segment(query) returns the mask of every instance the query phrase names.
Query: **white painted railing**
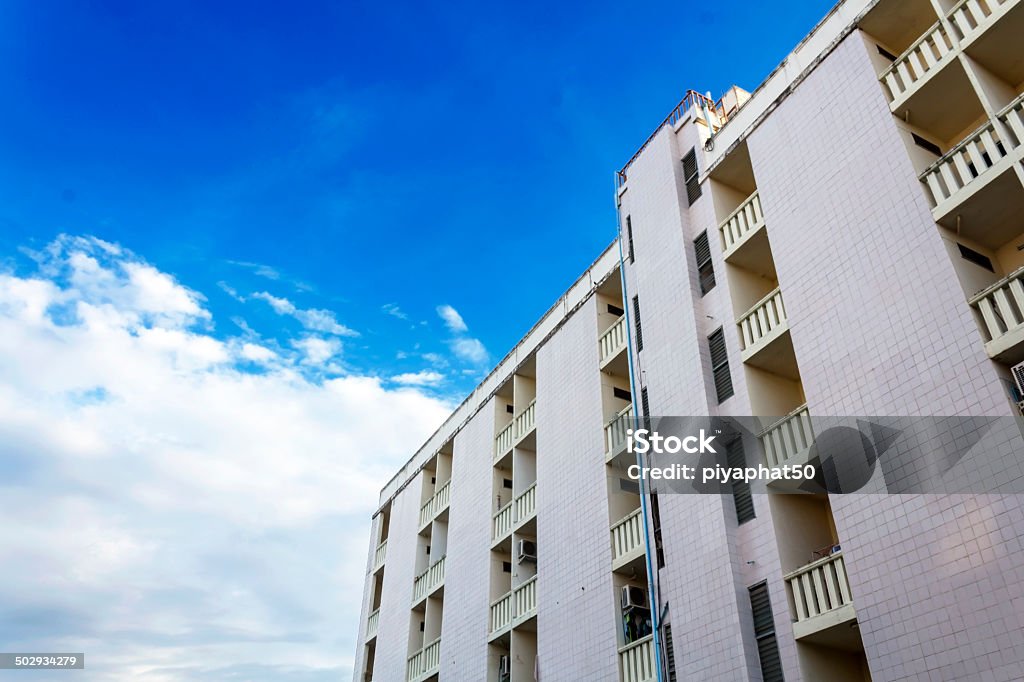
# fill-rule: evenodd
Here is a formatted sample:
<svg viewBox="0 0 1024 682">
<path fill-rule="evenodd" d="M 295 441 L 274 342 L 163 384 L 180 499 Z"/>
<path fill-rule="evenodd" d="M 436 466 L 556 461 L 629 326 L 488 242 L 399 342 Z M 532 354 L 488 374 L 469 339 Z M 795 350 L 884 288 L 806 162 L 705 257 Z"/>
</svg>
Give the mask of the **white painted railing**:
<svg viewBox="0 0 1024 682">
<path fill-rule="evenodd" d="M 761 441 L 764 449 L 767 465 L 771 467 L 784 466 L 789 459 L 801 451 L 811 446 L 814 439 L 809 413 L 807 405 L 803 405 L 765 429 L 761 435 Z"/>
<path fill-rule="evenodd" d="M 755 304 L 737 321 L 743 350 L 751 349 L 757 345 L 774 330 L 787 322 L 786 314 L 780 289 L 777 288 Z"/>
<path fill-rule="evenodd" d="M 413 603 L 417 602 L 443 583 L 444 579 L 445 563 L 445 557 L 443 556 L 422 573 L 414 579 L 413 598 Z"/>
<path fill-rule="evenodd" d="M 997 341 L 1008 334 L 1024 328 L 1024 267 L 1002 280 L 973 296 L 969 301 L 970 305 L 978 309 L 982 316 L 987 337 L 986 342 Z"/>
<path fill-rule="evenodd" d="M 791 587 L 794 600 L 797 622 L 803 621 L 839 608 L 852 602 L 848 579 L 841 551 L 805 566 L 783 577 Z"/>
<path fill-rule="evenodd" d="M 382 566 L 385 560 L 386 556 L 387 540 L 384 540 L 377 546 L 375 550 L 372 570 L 375 571 Z"/>
<path fill-rule="evenodd" d="M 625 315 L 621 315 L 599 338 L 600 358 L 600 362 L 605 363 L 619 353 L 626 345 L 626 330 Z"/>
<path fill-rule="evenodd" d="M 998 19 L 1004 6 L 1012 4 L 1014 0 L 963 0 L 946 15 L 949 20 L 959 34 L 960 43 L 968 43 L 985 30 Z"/>
<path fill-rule="evenodd" d="M 885 84 L 893 100 L 899 99 L 913 86 L 924 78 L 948 54 L 954 49 L 954 43 L 946 31 L 942 23 L 938 22 L 933 26 L 915 43 L 896 59 L 896 61 L 878 78 Z"/>
<path fill-rule="evenodd" d="M 419 518 L 419 523 L 420 527 L 424 526 L 448 506 L 450 501 L 450 487 L 451 481 L 449 480 L 425 503 L 421 506 Z"/>
<path fill-rule="evenodd" d="M 937 205 L 941 204 L 971 184 L 1006 155 L 1006 150 L 993 123 L 989 121 L 967 138 L 943 156 L 922 173 L 920 178 L 928 187 Z"/>
<path fill-rule="evenodd" d="M 758 192 L 756 191 L 745 200 L 719 227 L 724 252 L 728 252 L 740 243 L 749 235 L 761 227 L 764 223 L 764 217 Z"/>
<path fill-rule="evenodd" d="M 1024 93 L 1013 101 L 996 116 L 1010 131 L 1015 139 L 1010 141 L 1012 147 L 1017 148 L 1024 144 Z"/>
<path fill-rule="evenodd" d="M 525 491 L 515 498 L 515 519 L 517 523 L 525 520 L 529 518 L 535 513 L 536 505 L 536 482 Z"/>
<path fill-rule="evenodd" d="M 515 440 L 515 422 L 514 420 L 501 430 L 495 438 L 495 456 L 499 456 L 510 450 Z"/>
<path fill-rule="evenodd" d="M 515 427 L 515 439 L 517 440 L 524 437 L 534 428 L 535 422 L 536 400 L 534 398 L 524 410 L 517 415 L 514 421 Z"/>
<path fill-rule="evenodd" d="M 515 607 L 514 617 L 517 619 L 523 619 L 533 615 L 536 610 L 537 605 L 536 576 L 534 576 L 513 590 L 513 596 Z"/>
<path fill-rule="evenodd" d="M 621 673 L 622 682 L 648 682 L 656 679 L 653 644 L 653 635 L 649 635 L 619 649 L 619 657 Z"/>
<path fill-rule="evenodd" d="M 493 534 L 493 541 L 503 537 L 511 531 L 514 521 L 514 508 L 513 501 L 509 501 L 494 514 L 492 522 Z"/>
<path fill-rule="evenodd" d="M 513 617 L 513 593 L 510 591 L 495 601 L 490 604 L 490 632 L 494 633 L 502 630 L 511 624 Z"/>
<path fill-rule="evenodd" d="M 367 620 L 366 635 L 367 640 L 377 635 L 379 619 L 379 608 L 370 613 Z"/>
<path fill-rule="evenodd" d="M 632 404 L 622 410 L 612 419 L 606 424 L 605 429 L 606 454 L 609 456 L 617 451 L 626 441 L 626 432 L 630 427 L 633 414 Z"/>
<path fill-rule="evenodd" d="M 611 527 L 612 549 L 612 559 L 616 560 L 633 552 L 643 547 L 644 541 L 642 509 L 639 508 L 615 524 Z"/>
<path fill-rule="evenodd" d="M 410 657 L 407 664 L 407 682 L 414 682 L 434 672 L 439 666 L 440 642 L 440 638 L 438 638 Z"/>
</svg>

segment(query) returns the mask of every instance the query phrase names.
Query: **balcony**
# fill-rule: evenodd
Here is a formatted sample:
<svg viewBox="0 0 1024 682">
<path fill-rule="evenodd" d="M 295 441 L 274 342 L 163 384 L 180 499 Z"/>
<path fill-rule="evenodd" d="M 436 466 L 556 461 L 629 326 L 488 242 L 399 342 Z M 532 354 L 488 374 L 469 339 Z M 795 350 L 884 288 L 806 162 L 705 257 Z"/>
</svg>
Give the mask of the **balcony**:
<svg viewBox="0 0 1024 682">
<path fill-rule="evenodd" d="M 633 409 L 631 404 L 622 410 L 605 425 L 605 434 L 606 462 L 611 462 L 617 456 L 626 450 L 626 431 L 632 427 Z"/>
<path fill-rule="evenodd" d="M 656 679 L 653 635 L 649 635 L 619 649 L 620 679 L 624 682 L 648 682 Z"/>
<path fill-rule="evenodd" d="M 740 340 L 742 362 L 785 376 L 798 376 L 795 359 L 789 339 L 789 324 L 780 289 L 776 288 L 755 304 L 738 319 L 737 324 Z"/>
<path fill-rule="evenodd" d="M 1024 360 L 1024 267 L 970 298 L 968 303 L 979 312 L 983 322 L 982 327 L 986 353 L 993 359 L 1012 364 Z"/>
<path fill-rule="evenodd" d="M 419 517 L 419 525 L 421 530 L 448 508 L 450 499 L 450 487 L 451 481 L 449 480 L 425 503 L 421 507 Z"/>
<path fill-rule="evenodd" d="M 445 569 L 445 557 L 443 556 L 414 579 L 413 594 L 413 605 L 417 604 L 423 599 L 433 593 L 439 588 L 443 586 Z"/>
<path fill-rule="evenodd" d="M 495 439 L 495 448 L 494 457 L 497 461 L 504 456 L 516 445 L 533 433 L 535 426 L 536 398 L 530 402 L 526 408 L 516 415 L 514 419 L 498 433 Z"/>
<path fill-rule="evenodd" d="M 515 498 L 515 523 L 517 527 L 529 521 L 534 517 L 536 510 L 536 482 L 525 491 Z"/>
<path fill-rule="evenodd" d="M 367 621 L 366 632 L 365 639 L 368 641 L 375 638 L 378 630 L 379 616 L 379 608 L 369 614 Z"/>
<path fill-rule="evenodd" d="M 760 435 L 767 467 L 803 466 L 809 462 L 811 449 L 814 441 L 814 435 L 807 406 L 802 405 L 788 415 L 768 426 Z M 770 482 L 773 485 L 786 483 L 782 480 Z"/>
<path fill-rule="evenodd" d="M 438 673 L 440 658 L 440 637 L 407 659 L 407 682 L 421 682 Z"/>
<path fill-rule="evenodd" d="M 957 37 L 964 52 L 1006 83 L 1015 84 L 1024 80 L 1024 65 L 1018 57 L 1018 52 L 1007 47 L 1024 34 L 1024 9 L 1017 0 L 962 0 L 947 14 L 947 19 Z"/>
<path fill-rule="evenodd" d="M 847 634 L 843 630 L 827 632 L 855 620 L 856 616 L 842 553 L 838 552 L 813 562 L 783 577 L 790 588 L 796 620 L 793 625 L 794 637 L 798 639 L 809 638 L 826 643 L 835 636 Z"/>
<path fill-rule="evenodd" d="M 494 514 L 492 520 L 492 541 L 497 542 L 505 538 L 511 531 L 514 524 L 514 511 L 515 513 L 514 501 L 509 501 Z"/>
<path fill-rule="evenodd" d="M 513 618 L 513 627 L 514 627 L 536 615 L 537 605 L 537 585 L 536 587 L 537 576 L 533 576 L 522 584 L 513 590 L 514 611 Z"/>
<path fill-rule="evenodd" d="M 613 525 L 610 530 L 612 547 L 612 563 L 613 571 L 621 571 L 628 572 L 642 565 L 645 554 L 645 545 L 642 510 L 639 508 Z"/>
<path fill-rule="evenodd" d="M 761 230 L 765 227 L 765 221 L 758 192 L 755 191 L 728 217 L 720 224 L 719 229 L 723 251 L 723 258 L 727 261 L 746 267 L 745 263 L 736 261 L 743 261 L 741 251 L 748 245 L 752 247 L 768 245 L 765 233 Z"/>
<path fill-rule="evenodd" d="M 621 315 L 599 338 L 600 368 L 603 370 L 619 356 L 627 348 L 627 336 L 625 315 Z"/>
<path fill-rule="evenodd" d="M 387 540 L 384 540 L 377 546 L 375 550 L 371 572 L 375 573 L 383 566 L 386 558 Z"/>
<path fill-rule="evenodd" d="M 890 67 L 879 76 L 879 80 L 883 83 L 890 97 L 892 111 L 900 110 L 908 99 L 931 78 L 956 58 L 956 45 L 941 21 L 936 23 L 916 42 L 894 61 Z"/>
</svg>

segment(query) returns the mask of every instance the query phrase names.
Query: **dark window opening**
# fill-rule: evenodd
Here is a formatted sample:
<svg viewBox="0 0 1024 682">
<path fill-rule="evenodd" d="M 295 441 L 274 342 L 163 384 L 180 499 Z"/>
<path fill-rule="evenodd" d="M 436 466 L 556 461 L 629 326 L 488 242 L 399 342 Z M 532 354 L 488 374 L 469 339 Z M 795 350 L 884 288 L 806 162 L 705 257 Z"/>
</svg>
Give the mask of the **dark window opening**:
<svg viewBox="0 0 1024 682">
<path fill-rule="evenodd" d="M 513 481 L 510 479 L 504 478 L 503 481 L 503 487 L 508 489 L 512 489 L 513 485 Z"/>
<path fill-rule="evenodd" d="M 619 388 L 613 388 L 613 393 L 614 397 L 623 400 L 627 401 L 631 401 L 632 399 L 631 393 L 627 390 Z"/>
<path fill-rule="evenodd" d="M 623 308 L 611 304 L 607 304 L 607 311 L 611 314 L 618 316 L 622 316 L 625 312 Z"/>
<path fill-rule="evenodd" d="M 991 272 L 995 272 L 993 264 L 989 258 L 982 254 L 962 244 L 958 244 L 959 250 L 962 258 L 983 268 Z"/>
<path fill-rule="evenodd" d="M 694 147 L 682 160 L 684 179 L 686 186 L 688 205 L 692 206 L 695 201 L 701 196 L 702 192 L 699 181 L 698 166 L 696 156 L 696 150 Z"/>
<path fill-rule="evenodd" d="M 762 674 L 763 682 L 784 682 L 783 671 L 776 638 L 774 622 L 768 590 L 767 583 L 761 583 L 749 588 L 755 635 Z"/>
<path fill-rule="evenodd" d="M 634 295 L 633 302 L 634 322 L 637 352 L 642 351 L 643 347 L 643 342 L 641 321 L 640 314 L 640 307 L 638 297 Z"/>
<path fill-rule="evenodd" d="M 715 275 L 711 258 L 709 239 L 706 230 L 694 241 L 695 254 L 698 271 L 700 288 L 703 295 L 709 292 L 716 285 Z"/>
<path fill-rule="evenodd" d="M 930 152 L 936 156 L 942 156 L 942 151 L 939 146 L 925 139 L 914 133 L 912 133 L 913 140 L 916 145 Z"/>
<path fill-rule="evenodd" d="M 510 404 L 506 406 L 506 412 L 510 414 L 514 414 L 514 406 Z"/>
<path fill-rule="evenodd" d="M 729 367 L 727 351 L 723 329 L 721 328 L 708 337 L 708 341 L 713 375 L 717 399 L 720 404 L 734 395 L 734 391 Z"/>
<path fill-rule="evenodd" d="M 748 482 L 740 480 L 732 482 L 731 487 L 737 516 L 738 524 L 742 524 L 756 517 L 751 489 Z M 726 457 L 729 468 L 742 468 L 746 467 L 745 455 L 741 437 L 737 437 L 726 446 Z"/>
<path fill-rule="evenodd" d="M 626 220 L 627 241 L 628 249 L 628 259 L 631 264 L 635 261 L 634 243 L 633 238 L 633 233 L 630 216 L 626 215 Z"/>
<path fill-rule="evenodd" d="M 512 569 L 512 565 L 511 562 L 507 562 L 503 561 L 502 564 L 502 568 L 503 572 L 507 573 L 511 573 Z"/>
<path fill-rule="evenodd" d="M 665 568 L 665 557 L 661 526 L 660 503 L 657 493 L 652 492 L 650 496 L 651 511 L 654 539 L 656 551 L 657 569 Z"/>
<path fill-rule="evenodd" d="M 897 56 L 891 53 L 882 47 L 878 45 L 876 45 L 879 54 L 886 58 L 891 62 L 896 62 Z"/>
</svg>

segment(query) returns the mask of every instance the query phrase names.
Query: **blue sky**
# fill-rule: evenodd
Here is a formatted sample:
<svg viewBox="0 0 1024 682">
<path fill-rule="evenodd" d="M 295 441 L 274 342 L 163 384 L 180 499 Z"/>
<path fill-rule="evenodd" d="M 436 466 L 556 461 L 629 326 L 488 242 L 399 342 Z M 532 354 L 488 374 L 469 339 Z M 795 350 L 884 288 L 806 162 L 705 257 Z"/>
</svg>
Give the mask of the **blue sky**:
<svg viewBox="0 0 1024 682">
<path fill-rule="evenodd" d="M 342 2 L 274 3 L 65 3 L 4 2 L 0 21 L 0 340 L 0 550 L 1 590 L 0 641 L 94 651 L 92 679 L 335 679 L 351 665 L 372 493 L 615 236 L 613 174 L 690 87 L 718 94 L 733 83 L 752 89 L 829 9 L 830 2 L 756 3 L 517 3 L 504 5 Z M 76 554 L 38 549 L 48 534 L 91 557 L 76 568 Z M 199 643 L 204 653 L 179 671 L 173 653 Z M 66 601 L 54 596 L 63 585 L 80 596 Z"/>
</svg>

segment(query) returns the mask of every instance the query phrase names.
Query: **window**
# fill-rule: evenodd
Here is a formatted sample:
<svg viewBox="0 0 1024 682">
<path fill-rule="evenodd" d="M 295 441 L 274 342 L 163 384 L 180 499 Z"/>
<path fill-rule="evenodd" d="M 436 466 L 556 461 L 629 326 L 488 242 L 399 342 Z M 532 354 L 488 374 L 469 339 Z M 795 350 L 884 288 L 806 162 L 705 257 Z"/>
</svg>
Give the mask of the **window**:
<svg viewBox="0 0 1024 682">
<path fill-rule="evenodd" d="M 657 569 L 665 568 L 665 559 L 662 532 L 659 496 L 653 491 L 650 495 L 650 504 L 652 520 L 654 539 L 656 551 L 656 557 Z"/>
<path fill-rule="evenodd" d="M 720 328 L 708 338 L 708 342 L 716 393 L 719 404 L 732 397 L 734 393 L 729 366 L 724 334 L 723 330 Z"/>
<path fill-rule="evenodd" d="M 747 481 L 734 481 L 731 485 L 738 523 L 742 524 L 756 517 L 750 485 Z M 746 467 L 745 455 L 741 437 L 737 437 L 726 446 L 726 459 L 730 469 L 741 469 Z"/>
<path fill-rule="evenodd" d="M 627 243 L 628 247 L 628 259 L 631 264 L 635 262 L 635 257 L 632 226 L 630 216 L 626 215 L 626 220 Z"/>
<path fill-rule="evenodd" d="M 877 44 L 876 46 L 879 54 L 881 55 L 891 62 L 896 62 L 897 57 L 887 50 Z"/>
<path fill-rule="evenodd" d="M 622 308 L 608 303 L 607 308 L 608 313 L 617 316 L 622 316 L 625 312 Z"/>
<path fill-rule="evenodd" d="M 774 622 L 768 590 L 766 583 L 763 582 L 749 588 L 749 592 L 753 617 L 754 631 L 757 643 L 763 682 L 784 682 L 783 673 L 774 626 Z"/>
<path fill-rule="evenodd" d="M 706 229 L 694 242 L 695 255 L 698 271 L 699 282 L 702 295 L 708 293 L 716 285 L 715 275 L 711 258 L 709 240 Z"/>
<path fill-rule="evenodd" d="M 638 300 L 638 296 L 633 296 L 633 303 L 634 321 L 637 352 L 642 351 L 643 347 L 642 330 L 639 301 Z"/>
<path fill-rule="evenodd" d="M 696 199 L 700 197 L 702 192 L 699 182 L 698 171 L 698 167 L 696 157 L 696 150 L 694 147 L 682 160 L 684 178 L 686 185 L 688 204 L 692 206 Z"/>
<path fill-rule="evenodd" d="M 959 250 L 961 255 L 964 259 L 981 267 L 991 272 L 995 272 L 994 267 L 990 259 L 984 255 L 967 247 L 962 244 L 958 244 Z"/>
<path fill-rule="evenodd" d="M 663 639 L 665 651 L 665 656 L 666 680 L 669 682 L 677 682 L 677 676 L 674 656 L 673 641 L 672 637 L 671 624 L 666 623 L 663 628 Z"/>
<path fill-rule="evenodd" d="M 613 391 L 614 397 L 628 402 L 632 400 L 632 394 L 627 390 L 615 387 L 614 386 Z"/>
<path fill-rule="evenodd" d="M 937 145 L 923 138 L 915 133 L 912 133 L 912 137 L 915 144 L 919 147 L 928 151 L 936 156 L 942 156 L 941 148 Z"/>
<path fill-rule="evenodd" d="M 641 389 L 641 406 L 644 423 L 644 428 L 650 429 L 650 421 L 651 414 L 650 414 L 648 390 L 646 386 Z"/>
</svg>

